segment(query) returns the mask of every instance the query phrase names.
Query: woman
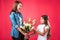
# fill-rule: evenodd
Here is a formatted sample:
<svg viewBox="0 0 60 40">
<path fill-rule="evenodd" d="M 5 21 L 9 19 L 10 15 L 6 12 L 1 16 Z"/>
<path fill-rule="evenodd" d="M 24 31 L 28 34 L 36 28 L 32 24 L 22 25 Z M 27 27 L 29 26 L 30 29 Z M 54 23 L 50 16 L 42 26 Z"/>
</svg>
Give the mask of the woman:
<svg viewBox="0 0 60 40">
<path fill-rule="evenodd" d="M 11 12 L 10 13 L 10 19 L 12 24 L 12 28 L 11 33 L 12 40 L 24 40 L 24 36 L 28 35 L 26 34 L 28 33 L 24 33 L 21 29 L 23 26 L 23 18 L 21 13 L 20 10 L 22 7 L 22 2 L 18 1 L 15 1 L 14 7 L 13 8 Z"/>
<path fill-rule="evenodd" d="M 47 36 L 49 39 L 50 35 L 50 26 L 49 28 L 50 25 L 48 23 L 48 16 L 46 15 L 42 15 L 40 20 L 41 24 L 39 26 L 38 24 L 37 31 L 34 27 L 35 32 L 38 33 L 38 37 L 37 40 L 47 40 Z"/>
</svg>

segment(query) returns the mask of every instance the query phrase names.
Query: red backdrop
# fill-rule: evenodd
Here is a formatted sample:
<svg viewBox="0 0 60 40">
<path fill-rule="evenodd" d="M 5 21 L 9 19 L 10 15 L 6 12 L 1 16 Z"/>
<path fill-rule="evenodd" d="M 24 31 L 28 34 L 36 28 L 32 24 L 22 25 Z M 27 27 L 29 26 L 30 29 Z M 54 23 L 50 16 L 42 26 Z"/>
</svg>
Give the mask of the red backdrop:
<svg viewBox="0 0 60 40">
<path fill-rule="evenodd" d="M 51 24 L 51 40 L 60 40 L 60 30 L 59 32 L 60 28 L 60 1 L 58 0 L 41 0 L 43 1 L 39 0 L 21 0 L 23 4 L 23 6 L 21 10 L 22 14 L 24 18 L 24 20 L 26 20 L 28 16 L 29 17 L 33 19 L 35 18 L 37 21 L 36 26 L 40 23 L 39 20 L 41 15 L 46 14 L 49 16 L 49 20 Z M 0 0 L 0 40 L 11 40 L 10 32 L 11 30 L 11 25 L 9 15 L 10 12 L 13 7 L 14 1 L 16 0 Z M 37 39 L 37 35 L 36 35 L 32 37 L 31 36 L 30 40 L 36 40 Z"/>
</svg>

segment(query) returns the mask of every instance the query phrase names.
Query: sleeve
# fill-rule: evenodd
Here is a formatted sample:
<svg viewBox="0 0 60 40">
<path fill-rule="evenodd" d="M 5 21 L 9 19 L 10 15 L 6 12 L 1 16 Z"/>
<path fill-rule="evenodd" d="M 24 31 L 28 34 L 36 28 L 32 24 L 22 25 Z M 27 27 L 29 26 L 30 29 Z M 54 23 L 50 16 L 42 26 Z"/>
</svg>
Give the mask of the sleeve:
<svg viewBox="0 0 60 40">
<path fill-rule="evenodd" d="M 14 12 L 11 12 L 10 17 L 11 22 L 14 27 L 17 28 L 18 26 L 17 21 L 15 19 Z"/>
<path fill-rule="evenodd" d="M 49 29 L 49 26 L 46 26 L 45 29 Z"/>
</svg>

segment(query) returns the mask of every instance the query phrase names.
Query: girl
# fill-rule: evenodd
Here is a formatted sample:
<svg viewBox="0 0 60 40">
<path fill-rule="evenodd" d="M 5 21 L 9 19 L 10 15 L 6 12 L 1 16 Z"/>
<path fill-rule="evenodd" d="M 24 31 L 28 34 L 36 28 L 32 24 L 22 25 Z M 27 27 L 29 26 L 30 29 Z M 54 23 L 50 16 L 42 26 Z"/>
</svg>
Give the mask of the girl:
<svg viewBox="0 0 60 40">
<path fill-rule="evenodd" d="M 12 40 L 24 40 L 24 36 L 28 35 L 26 34 L 28 33 L 24 33 L 21 29 L 23 26 L 23 18 L 21 13 L 20 10 L 22 7 L 22 2 L 18 1 L 15 1 L 14 7 L 13 8 L 11 12 L 10 13 L 10 19 L 12 24 L 12 28 L 11 33 Z"/>
<path fill-rule="evenodd" d="M 38 36 L 37 40 L 47 40 L 47 36 L 49 39 L 50 35 L 50 26 L 49 28 L 50 25 L 48 23 L 48 16 L 46 15 L 42 15 L 40 20 L 41 24 L 39 25 L 38 25 L 37 29 L 38 30 L 34 29 L 38 34 Z"/>
</svg>

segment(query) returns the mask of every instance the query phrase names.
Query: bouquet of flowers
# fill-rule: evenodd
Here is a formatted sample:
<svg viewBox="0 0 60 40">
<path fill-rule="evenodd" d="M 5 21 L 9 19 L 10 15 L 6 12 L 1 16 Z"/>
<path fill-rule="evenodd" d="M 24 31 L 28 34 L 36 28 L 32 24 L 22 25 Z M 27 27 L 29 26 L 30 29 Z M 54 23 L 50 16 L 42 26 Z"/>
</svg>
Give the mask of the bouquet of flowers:
<svg viewBox="0 0 60 40">
<path fill-rule="evenodd" d="M 34 18 L 32 21 L 30 17 L 27 21 L 29 22 L 25 23 L 27 22 L 24 22 L 24 30 L 22 30 L 26 33 L 29 33 L 34 27 L 33 26 L 35 25 L 36 21 Z M 25 37 L 25 40 L 29 39 L 26 37 Z"/>
<path fill-rule="evenodd" d="M 34 27 L 33 27 L 35 24 L 36 20 L 35 19 L 31 21 L 31 19 L 29 18 L 27 23 L 24 23 L 25 28 L 24 28 L 26 33 L 30 32 Z"/>
</svg>

